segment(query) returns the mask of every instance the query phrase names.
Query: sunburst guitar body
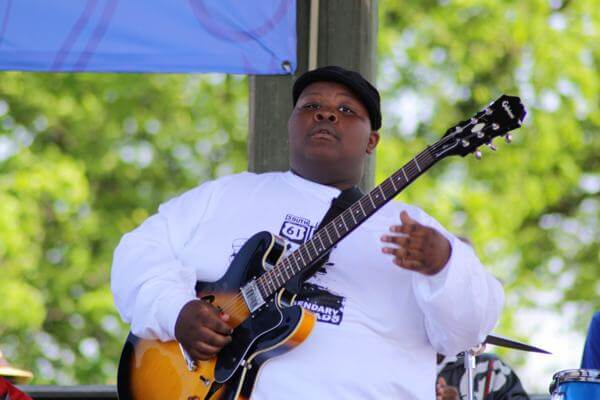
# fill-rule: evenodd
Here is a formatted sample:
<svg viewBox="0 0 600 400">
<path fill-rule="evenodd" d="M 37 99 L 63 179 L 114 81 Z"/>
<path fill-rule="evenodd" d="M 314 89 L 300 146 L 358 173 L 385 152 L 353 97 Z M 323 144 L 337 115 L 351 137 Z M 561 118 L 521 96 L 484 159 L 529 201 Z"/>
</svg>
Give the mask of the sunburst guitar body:
<svg viewBox="0 0 600 400">
<path fill-rule="evenodd" d="M 235 257 L 225 275 L 218 282 L 198 284 L 197 289 L 199 298 L 212 304 L 230 315 L 229 324 L 234 328 L 231 343 L 224 347 L 216 358 L 206 361 L 191 361 L 177 341 L 164 342 L 139 338 L 130 333 L 124 346 L 119 365 L 117 386 L 119 399 L 126 400 L 172 400 L 241 399 L 250 397 L 258 371 L 264 362 L 297 346 L 307 338 L 315 324 L 315 316 L 298 305 L 290 305 L 293 301 L 293 296 L 281 288 L 267 301 L 259 296 L 266 291 L 255 284 L 256 280 L 280 260 L 285 245 L 275 236 L 267 232 L 260 232 L 249 239 Z"/>
</svg>

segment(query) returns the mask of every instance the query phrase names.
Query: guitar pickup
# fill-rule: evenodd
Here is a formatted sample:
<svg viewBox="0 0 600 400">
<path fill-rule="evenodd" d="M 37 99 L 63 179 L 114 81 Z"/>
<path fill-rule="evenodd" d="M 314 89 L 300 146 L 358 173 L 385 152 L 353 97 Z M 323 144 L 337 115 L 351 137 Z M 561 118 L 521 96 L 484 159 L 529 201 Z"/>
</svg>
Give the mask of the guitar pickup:
<svg viewBox="0 0 600 400">
<path fill-rule="evenodd" d="M 265 301 L 254 279 L 240 289 L 246 303 L 250 311 L 253 312 L 262 306 L 265 302 Z"/>
</svg>

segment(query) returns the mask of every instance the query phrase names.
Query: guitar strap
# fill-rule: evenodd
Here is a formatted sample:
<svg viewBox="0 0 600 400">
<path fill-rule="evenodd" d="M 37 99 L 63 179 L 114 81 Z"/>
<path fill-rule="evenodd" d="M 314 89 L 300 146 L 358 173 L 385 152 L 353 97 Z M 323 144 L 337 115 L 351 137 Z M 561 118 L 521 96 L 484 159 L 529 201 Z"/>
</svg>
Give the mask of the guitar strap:
<svg viewBox="0 0 600 400">
<path fill-rule="evenodd" d="M 336 217 L 358 200 L 364 195 L 360 188 L 355 186 L 348 189 L 343 190 L 338 197 L 334 198 L 330 207 L 323 218 L 318 228 L 315 232 L 315 234 L 318 232 Z M 331 250 L 331 248 L 325 255 L 313 264 L 307 272 L 303 275 L 302 280 L 304 281 L 308 279 L 313 275 L 328 261 Z"/>
</svg>

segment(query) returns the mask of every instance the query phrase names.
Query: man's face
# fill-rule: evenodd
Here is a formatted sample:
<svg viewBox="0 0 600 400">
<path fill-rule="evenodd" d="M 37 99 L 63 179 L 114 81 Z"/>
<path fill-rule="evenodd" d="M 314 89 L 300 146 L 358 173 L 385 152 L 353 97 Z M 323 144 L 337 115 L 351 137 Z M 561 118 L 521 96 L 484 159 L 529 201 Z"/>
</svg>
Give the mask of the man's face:
<svg viewBox="0 0 600 400">
<path fill-rule="evenodd" d="M 323 173 L 327 175 L 353 174 L 361 173 L 364 157 L 374 149 L 378 140 L 378 133 L 372 131 L 368 112 L 358 98 L 344 85 L 331 82 L 316 82 L 306 87 L 301 94 L 289 119 L 288 124 L 290 151 L 290 162 L 293 169 L 300 172 L 317 165 L 324 169 Z"/>
</svg>

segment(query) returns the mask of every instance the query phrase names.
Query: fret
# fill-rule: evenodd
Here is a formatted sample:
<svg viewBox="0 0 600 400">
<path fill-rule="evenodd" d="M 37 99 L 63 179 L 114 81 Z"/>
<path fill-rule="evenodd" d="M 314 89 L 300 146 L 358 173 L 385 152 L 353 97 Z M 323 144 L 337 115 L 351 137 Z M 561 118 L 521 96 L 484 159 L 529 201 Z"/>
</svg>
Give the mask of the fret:
<svg viewBox="0 0 600 400">
<path fill-rule="evenodd" d="M 413 160 L 416 165 L 419 172 L 421 172 L 421 169 L 418 163 L 416 158 L 413 159 Z"/>
<path fill-rule="evenodd" d="M 286 280 L 282 274 L 278 273 L 277 272 L 276 270 L 272 270 L 276 282 L 278 287 L 280 287 L 284 285 L 286 281 Z"/>
<path fill-rule="evenodd" d="M 357 223 L 357 221 L 354 215 L 355 214 L 350 211 L 350 215 L 351 215 L 355 224 Z"/>
<path fill-rule="evenodd" d="M 387 198 L 392 198 L 397 192 L 397 191 L 393 183 L 393 180 L 389 179 L 388 179 L 380 186 L 383 188 L 385 184 L 384 195 L 384 196 L 387 200 Z"/>
<path fill-rule="evenodd" d="M 314 258 L 313 259 L 319 254 L 319 251 L 317 249 L 313 240 L 311 240 L 307 242 L 307 244 L 311 244 L 313 248 L 315 255 L 310 258 Z M 307 245 L 307 250 L 309 250 L 308 247 Z M 310 256 L 310 251 L 309 254 Z"/>
<path fill-rule="evenodd" d="M 326 230 L 326 226 L 323 230 L 324 230 L 328 238 L 330 245 L 334 243 L 334 242 L 331 238 L 327 229 Z"/>
<path fill-rule="evenodd" d="M 377 207 L 372 198 L 371 197 L 370 192 L 367 196 L 371 202 L 375 210 Z"/>
<path fill-rule="evenodd" d="M 286 265 L 286 261 L 288 259 L 286 259 L 284 260 L 283 260 L 281 265 L 282 265 L 283 274 L 287 280 L 291 279 L 293 277 L 288 274 L 288 265 Z"/>
<path fill-rule="evenodd" d="M 296 252 L 299 254 L 303 264 L 306 266 L 307 264 L 301 252 L 302 247 L 299 247 Z"/>
<path fill-rule="evenodd" d="M 294 272 L 296 273 L 300 272 L 302 268 L 301 267 L 295 255 L 295 253 L 292 253 L 291 259 L 294 261 L 295 265 L 295 268 L 292 264 L 293 269 L 294 267 Z"/>
<path fill-rule="evenodd" d="M 404 175 L 405 179 L 408 184 L 409 180 L 404 169 L 405 168 L 401 168 L 402 171 Z"/>
<path fill-rule="evenodd" d="M 336 233 L 338 238 L 342 236 L 340 234 L 336 227 L 335 223 L 333 224 L 332 224 L 334 229 Z"/>
<path fill-rule="evenodd" d="M 366 214 L 368 214 L 372 212 L 372 211 L 376 209 L 375 207 L 371 208 L 371 206 L 372 202 L 369 202 L 367 199 L 368 196 L 364 196 L 360 201 L 362 206 L 363 206 L 366 211 Z M 364 200 L 364 205 L 363 203 Z"/>
<path fill-rule="evenodd" d="M 344 227 L 340 222 L 341 220 L 339 214 L 336 219 L 333 220 L 338 222 L 337 223 L 336 225 L 338 229 L 339 227 L 339 229 L 335 231 L 340 232 L 341 232 L 339 235 L 340 239 L 343 235 L 344 237 Z"/>
<path fill-rule="evenodd" d="M 394 182 L 393 175 L 392 175 L 391 179 L 389 179 L 395 192 L 399 191 L 398 190 L 398 189 L 395 184 Z"/>
<path fill-rule="evenodd" d="M 360 221 L 365 217 L 365 212 L 361 210 L 362 208 L 360 205 L 360 201 L 357 206 L 355 202 L 350 208 L 350 212 L 354 214 L 355 214 L 354 222 L 360 225 Z"/>
<path fill-rule="evenodd" d="M 401 188 L 405 186 L 405 184 L 404 186 L 401 180 L 401 176 L 400 175 L 396 173 L 397 174 L 393 175 L 401 186 Z"/>
<path fill-rule="evenodd" d="M 347 232 L 349 230 L 347 225 L 344 219 L 344 213 L 342 213 L 341 215 L 340 213 L 340 218 Z"/>
<path fill-rule="evenodd" d="M 358 201 L 358 203 L 362 211 L 363 215 L 367 216 L 366 215 L 366 213 L 362 205 L 362 202 L 360 201 Z"/>
<path fill-rule="evenodd" d="M 378 186 L 378 187 L 384 200 L 386 200 L 386 196 L 383 190 L 382 185 Z"/>
<path fill-rule="evenodd" d="M 302 245 L 298 250 L 299 250 L 301 255 L 304 253 L 304 257 L 305 255 L 308 260 L 308 262 L 307 263 L 305 260 L 303 268 L 309 265 L 312 260 L 312 258 L 307 246 L 306 245 Z"/>
<path fill-rule="evenodd" d="M 383 202 L 381 196 L 383 197 L 383 200 L 385 200 L 385 197 L 381 188 L 381 186 L 379 186 L 371 192 L 377 201 L 378 205 L 383 204 Z M 380 193 L 376 193 L 377 189 L 379 189 Z"/>
<path fill-rule="evenodd" d="M 341 229 L 343 228 L 343 225 L 338 221 L 337 227 Z M 339 220 L 341 219 L 339 215 L 338 217 L 335 218 L 334 221 Z M 343 234 L 339 234 L 340 238 L 342 235 Z M 343 218 L 342 221 L 343 223 Z M 344 224 L 345 226 L 345 223 Z"/>
<path fill-rule="evenodd" d="M 274 289 L 271 289 L 272 283 L 272 282 L 268 274 L 266 274 L 262 276 L 264 276 L 266 280 L 266 285 L 268 290 L 270 291 L 274 291 Z"/>
<path fill-rule="evenodd" d="M 320 234 L 321 233 L 319 233 L 314 236 L 318 239 L 321 246 L 321 249 L 319 249 L 319 252 L 323 251 L 327 248 L 326 247 L 321 239 Z"/>
</svg>

